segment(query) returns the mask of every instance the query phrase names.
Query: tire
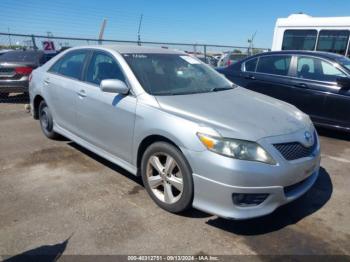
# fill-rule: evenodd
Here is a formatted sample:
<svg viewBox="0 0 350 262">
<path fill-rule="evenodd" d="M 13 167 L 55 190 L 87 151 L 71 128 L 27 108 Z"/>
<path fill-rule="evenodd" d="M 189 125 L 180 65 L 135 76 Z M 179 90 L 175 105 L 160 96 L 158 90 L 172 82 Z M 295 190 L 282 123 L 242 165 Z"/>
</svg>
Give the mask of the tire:
<svg viewBox="0 0 350 262">
<path fill-rule="evenodd" d="M 191 169 L 187 161 L 180 150 L 168 143 L 164 142 L 156 142 L 147 148 L 143 155 L 141 165 L 141 174 L 144 186 L 150 196 L 158 206 L 172 213 L 180 213 L 190 208 L 192 204 L 194 189 Z M 162 169 L 162 173 L 158 171 Z M 156 165 L 159 168 L 155 168 Z"/>
<path fill-rule="evenodd" d="M 59 135 L 55 132 L 53 130 L 53 120 L 51 112 L 45 101 L 41 101 L 40 105 L 39 106 L 39 120 L 42 131 L 45 135 L 47 137 L 51 139 L 58 139 L 59 137 Z"/>
</svg>

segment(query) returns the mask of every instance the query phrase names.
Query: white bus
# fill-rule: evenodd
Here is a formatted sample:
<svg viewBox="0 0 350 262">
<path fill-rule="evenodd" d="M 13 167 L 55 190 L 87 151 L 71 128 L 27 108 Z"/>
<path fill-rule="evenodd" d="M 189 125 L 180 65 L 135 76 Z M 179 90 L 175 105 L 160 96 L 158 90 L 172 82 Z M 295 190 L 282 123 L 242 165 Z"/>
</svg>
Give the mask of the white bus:
<svg viewBox="0 0 350 262">
<path fill-rule="evenodd" d="M 276 22 L 274 34 L 273 38 L 272 51 L 289 50 L 311 50 L 332 52 L 348 56 L 350 56 L 349 45 L 350 21 L 350 17 L 314 17 L 304 14 L 293 14 L 286 18 L 278 18 Z"/>
</svg>

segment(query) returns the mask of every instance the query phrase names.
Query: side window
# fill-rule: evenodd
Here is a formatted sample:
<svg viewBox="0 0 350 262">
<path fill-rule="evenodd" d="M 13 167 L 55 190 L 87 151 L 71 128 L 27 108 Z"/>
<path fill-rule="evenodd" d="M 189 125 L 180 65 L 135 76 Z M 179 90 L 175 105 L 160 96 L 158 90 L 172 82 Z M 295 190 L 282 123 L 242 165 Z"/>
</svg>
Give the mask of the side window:
<svg viewBox="0 0 350 262">
<path fill-rule="evenodd" d="M 291 56 L 287 56 L 281 55 L 276 56 L 270 55 L 272 56 L 263 56 L 259 58 L 259 61 L 257 67 L 257 72 L 270 74 L 281 75 L 285 76 L 288 75 L 289 67 L 290 69 Z"/>
<path fill-rule="evenodd" d="M 64 56 L 52 66 L 49 70 L 49 72 L 53 72 L 61 75 L 77 79 L 80 79 L 85 59 L 86 59 L 87 53 L 86 51 L 74 51 L 68 53 Z"/>
<path fill-rule="evenodd" d="M 314 50 L 316 44 L 317 34 L 317 30 L 286 30 L 284 33 L 282 46 L 282 50 Z"/>
<path fill-rule="evenodd" d="M 347 30 L 321 30 L 319 34 L 319 36 L 317 46 L 317 51 L 333 52 L 336 53 L 340 54 L 345 55 L 349 37 L 349 31 Z"/>
<path fill-rule="evenodd" d="M 323 76 L 324 81 L 336 82 L 337 78 L 341 77 L 345 77 L 347 76 L 333 65 L 327 62 L 323 61 L 321 61 L 321 68 Z"/>
<path fill-rule="evenodd" d="M 321 59 L 310 57 L 298 57 L 297 68 L 297 77 L 306 79 L 322 81 L 335 82 L 338 77 L 343 77 L 347 76 L 343 73 L 333 65 Z"/>
<path fill-rule="evenodd" d="M 101 81 L 107 79 L 117 79 L 125 82 L 125 78 L 119 66 L 115 60 L 114 58 L 107 54 L 99 52 L 96 52 L 93 56 L 89 65 L 86 77 L 86 81 L 97 85 L 100 85 Z"/>
<path fill-rule="evenodd" d="M 300 78 L 311 79 L 315 79 L 315 59 L 310 57 L 298 57 L 297 68 L 297 77 Z"/>
<path fill-rule="evenodd" d="M 256 58 L 254 59 L 248 60 L 244 65 L 245 71 L 250 72 L 255 72 L 256 67 L 258 59 Z"/>
</svg>

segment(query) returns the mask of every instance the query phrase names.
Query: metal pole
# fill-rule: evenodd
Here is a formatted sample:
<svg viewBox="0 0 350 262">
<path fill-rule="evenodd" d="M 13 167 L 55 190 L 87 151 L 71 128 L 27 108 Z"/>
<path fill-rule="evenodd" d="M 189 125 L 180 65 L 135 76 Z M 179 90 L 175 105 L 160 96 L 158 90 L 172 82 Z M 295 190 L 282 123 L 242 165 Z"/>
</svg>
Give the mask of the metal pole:
<svg viewBox="0 0 350 262">
<path fill-rule="evenodd" d="M 38 50 L 38 47 L 37 47 L 34 35 L 31 35 L 33 45 L 33 49 L 36 50 Z"/>
<path fill-rule="evenodd" d="M 207 56 L 206 45 L 204 45 L 204 61 L 207 61 Z"/>
<path fill-rule="evenodd" d="M 141 43 L 141 35 L 140 34 L 142 22 L 143 16 L 143 14 L 141 14 L 139 22 L 138 33 L 138 44 L 140 47 Z"/>
<path fill-rule="evenodd" d="M 12 44 L 10 32 L 10 28 L 8 28 L 8 32 L 9 36 L 8 34 L 9 41 L 9 45 L 11 49 Z"/>
<path fill-rule="evenodd" d="M 102 23 L 100 31 L 99 36 L 98 44 L 101 45 L 102 43 L 102 41 L 106 25 L 107 21 L 107 19 L 105 18 Z"/>
</svg>

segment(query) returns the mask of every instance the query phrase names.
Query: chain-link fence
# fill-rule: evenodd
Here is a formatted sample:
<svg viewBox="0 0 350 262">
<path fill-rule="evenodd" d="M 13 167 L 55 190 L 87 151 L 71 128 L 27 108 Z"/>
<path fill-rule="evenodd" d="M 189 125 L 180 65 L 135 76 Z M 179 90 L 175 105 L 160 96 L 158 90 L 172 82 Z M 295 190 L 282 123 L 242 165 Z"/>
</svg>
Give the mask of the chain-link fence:
<svg viewBox="0 0 350 262">
<path fill-rule="evenodd" d="M 50 35 L 46 36 L 40 35 L 23 34 L 1 33 L 0 31 L 0 55 L 8 50 L 16 49 L 19 50 L 43 50 L 45 42 L 52 42 L 57 53 L 71 47 L 85 45 L 114 44 L 143 45 L 141 46 L 154 46 L 164 48 L 181 50 L 197 56 L 197 57 L 213 66 L 217 66 L 218 59 L 222 54 L 233 52 L 248 55 L 268 51 L 268 48 L 258 48 L 237 46 L 208 44 L 202 43 L 176 43 L 162 42 L 140 41 L 119 40 L 113 39 L 96 39 L 88 38 L 66 37 L 57 37 Z M 4 85 L 4 77 L 7 73 L 5 69 L 2 70 L 0 65 L 0 99 L 0 103 L 28 103 L 28 95 L 25 93 L 6 92 L 6 88 L 1 86 Z M 5 79 L 9 82 L 12 79 Z"/>
</svg>

